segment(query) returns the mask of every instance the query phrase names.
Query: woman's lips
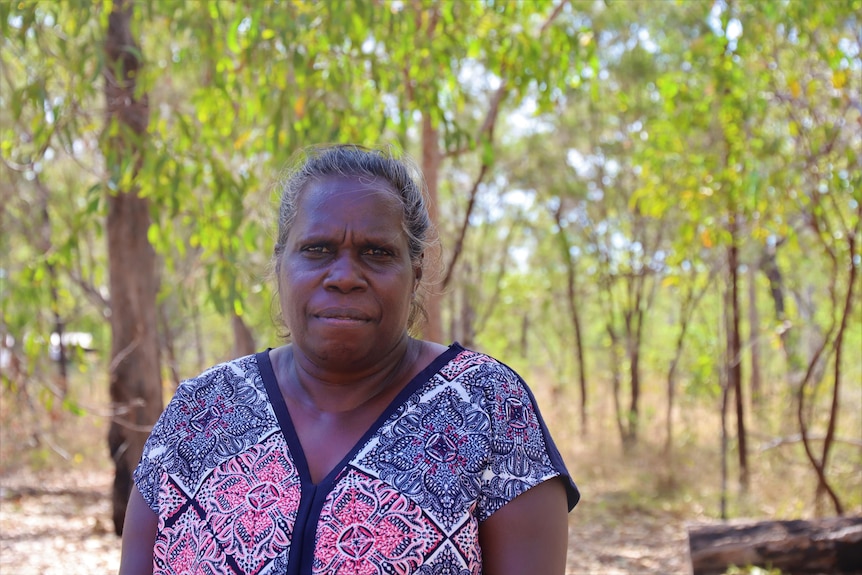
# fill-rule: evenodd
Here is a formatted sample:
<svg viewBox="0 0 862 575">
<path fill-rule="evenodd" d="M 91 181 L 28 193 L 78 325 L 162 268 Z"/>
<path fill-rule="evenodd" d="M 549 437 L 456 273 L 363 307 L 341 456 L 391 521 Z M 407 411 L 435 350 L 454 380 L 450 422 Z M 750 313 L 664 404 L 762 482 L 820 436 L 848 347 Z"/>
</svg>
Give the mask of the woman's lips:
<svg viewBox="0 0 862 575">
<path fill-rule="evenodd" d="M 372 320 L 368 314 L 354 308 L 328 308 L 313 314 L 316 318 L 328 323 L 349 324 L 367 323 Z"/>
</svg>

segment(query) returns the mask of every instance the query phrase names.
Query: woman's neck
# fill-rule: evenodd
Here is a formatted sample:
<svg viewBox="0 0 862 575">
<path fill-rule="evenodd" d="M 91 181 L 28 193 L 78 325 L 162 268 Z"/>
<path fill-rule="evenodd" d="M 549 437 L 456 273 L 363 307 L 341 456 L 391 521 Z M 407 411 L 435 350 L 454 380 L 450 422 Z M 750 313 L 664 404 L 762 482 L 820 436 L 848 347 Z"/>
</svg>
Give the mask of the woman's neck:
<svg viewBox="0 0 862 575">
<path fill-rule="evenodd" d="M 408 382 L 421 350 L 421 342 L 406 336 L 380 362 L 361 371 L 331 370 L 324 364 L 312 360 L 295 344 L 285 349 L 281 372 L 283 376 L 278 378 L 284 394 L 303 408 L 320 413 L 347 414 L 383 400 L 388 403 Z"/>
</svg>

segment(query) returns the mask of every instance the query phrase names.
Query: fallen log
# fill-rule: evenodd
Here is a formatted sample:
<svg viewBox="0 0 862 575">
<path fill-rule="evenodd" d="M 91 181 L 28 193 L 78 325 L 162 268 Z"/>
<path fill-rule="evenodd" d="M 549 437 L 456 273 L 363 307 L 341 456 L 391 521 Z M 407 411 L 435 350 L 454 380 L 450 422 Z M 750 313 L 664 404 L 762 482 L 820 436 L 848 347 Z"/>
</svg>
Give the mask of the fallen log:
<svg viewBox="0 0 862 575">
<path fill-rule="evenodd" d="M 862 574 L 862 516 L 850 517 L 837 517 L 814 520 L 765 521 L 752 523 L 697 524 L 688 526 L 689 550 L 693 575 L 721 575 L 731 566 L 742 567 L 756 566 L 763 568 L 780 569 L 783 575 L 844 574 Z"/>
</svg>

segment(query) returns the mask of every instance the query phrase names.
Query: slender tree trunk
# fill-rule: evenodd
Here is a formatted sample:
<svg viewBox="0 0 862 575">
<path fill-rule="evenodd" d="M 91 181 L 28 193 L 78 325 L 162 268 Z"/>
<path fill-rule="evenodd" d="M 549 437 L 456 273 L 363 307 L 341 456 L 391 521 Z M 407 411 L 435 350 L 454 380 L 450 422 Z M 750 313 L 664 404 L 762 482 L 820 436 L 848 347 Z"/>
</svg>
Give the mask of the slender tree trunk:
<svg viewBox="0 0 862 575">
<path fill-rule="evenodd" d="M 642 335 L 643 313 L 640 309 L 640 297 L 637 297 L 638 306 L 633 313 L 635 325 L 633 331 L 627 335 L 629 342 L 628 351 L 629 355 L 631 388 L 630 395 L 630 404 L 629 409 L 631 440 L 633 444 L 637 443 L 639 432 L 639 406 L 641 382 L 640 379 L 640 348 Z"/>
<path fill-rule="evenodd" d="M 574 259 L 571 254 L 571 246 L 564 229 L 562 219 L 562 201 L 554 213 L 567 272 L 567 302 L 575 338 L 575 352 L 577 361 L 578 377 L 580 392 L 580 406 L 581 428 L 582 435 L 586 436 L 588 432 L 587 409 L 587 396 L 586 373 L 584 358 L 581 319 L 577 302 L 577 275 Z"/>
<path fill-rule="evenodd" d="M 612 384 L 613 400 L 615 411 L 615 418 L 620 436 L 624 453 L 630 449 L 629 427 L 626 422 L 627 419 L 623 409 L 620 396 L 622 379 L 621 366 L 623 359 L 623 354 L 620 353 L 618 337 L 612 326 L 608 323 L 606 330 L 610 337 L 611 342 L 610 349 Z"/>
<path fill-rule="evenodd" d="M 832 396 L 829 419 L 826 436 L 823 444 L 821 462 L 822 469 L 826 470 L 829 455 L 834 441 L 841 404 L 842 357 L 844 344 L 845 333 L 852 316 L 854 304 L 854 289 L 858 272 L 858 267 L 855 263 L 857 251 L 856 236 L 855 230 L 847 239 L 849 250 L 848 266 L 850 271 L 840 322 L 834 345 L 835 353 Z M 825 473 L 819 477 L 818 492 L 825 492 L 830 496 L 837 514 L 844 515 L 843 506 L 834 491 L 826 482 Z M 862 208 L 857 207 L 857 216 L 862 213 Z"/>
<path fill-rule="evenodd" d="M 201 325 L 200 310 L 197 302 L 192 301 L 192 321 L 194 333 L 194 341 L 195 355 L 197 363 L 197 368 L 195 371 L 199 372 L 206 368 L 206 352 L 204 348 L 204 342 L 201 330 Z"/>
<path fill-rule="evenodd" d="M 841 402 L 842 357 L 845 333 L 853 312 L 854 302 L 854 289 L 858 274 L 858 267 L 854 265 L 857 252 L 856 238 L 858 233 L 858 226 L 847 234 L 849 253 L 848 263 L 849 267 L 848 283 L 841 308 L 841 318 L 832 345 L 834 353 L 832 397 L 828 422 L 821 455 L 818 460 L 809 438 L 804 408 L 808 384 L 823 377 L 813 375 L 830 340 L 829 334 L 825 337 L 823 343 L 815 351 L 797 394 L 797 419 L 799 424 L 803 446 L 807 457 L 814 468 L 818 478 L 816 493 L 817 501 L 825 493 L 830 499 L 837 514 L 844 515 L 844 507 L 838 495 L 828 481 L 827 476 L 828 457 L 834 442 Z M 833 308 L 838 307 L 837 292 L 833 287 Z M 857 217 L 862 216 L 862 207 L 858 207 Z M 837 277 L 837 264 L 832 276 Z M 833 263 L 838 263 L 833 256 Z"/>
<path fill-rule="evenodd" d="M 52 419 L 59 418 L 62 407 L 62 403 L 68 392 L 67 354 L 64 339 L 65 323 L 60 313 L 59 300 L 58 280 L 56 267 L 52 262 L 47 265 L 51 312 L 53 320 L 53 332 L 57 337 L 57 369 L 55 390 L 60 401 L 54 402 L 51 412 Z M 39 247 L 46 257 L 54 248 L 52 240 L 52 224 L 49 209 L 50 191 L 36 174 L 34 181 L 39 192 L 39 208 L 41 220 Z"/>
<path fill-rule="evenodd" d="M 670 365 L 667 378 L 667 394 L 666 431 L 665 453 L 669 463 L 672 455 L 673 435 L 672 437 L 673 410 L 675 402 L 676 376 L 683 350 L 688 328 L 693 314 L 699 302 L 706 292 L 714 274 L 710 272 L 710 278 L 700 290 L 692 286 L 692 291 L 687 294 L 681 307 L 680 331 L 677 337 L 673 358 Z"/>
<path fill-rule="evenodd" d="M 231 319 L 234 336 L 233 357 L 240 357 L 253 354 L 256 350 L 256 346 L 253 335 L 241 316 L 234 312 Z"/>
<path fill-rule="evenodd" d="M 757 302 L 757 293 L 756 286 L 757 270 L 754 265 L 750 265 L 747 279 L 748 289 L 748 300 L 749 342 L 751 362 L 751 385 L 752 401 L 755 406 L 759 406 L 761 402 L 763 393 L 761 379 L 760 361 L 759 328 L 759 310 Z"/>
<path fill-rule="evenodd" d="M 447 339 L 453 341 L 459 341 L 460 335 L 458 325 L 458 318 L 457 301 L 453 298 L 449 298 L 446 302 L 448 313 L 448 328 Z"/>
<path fill-rule="evenodd" d="M 736 215 L 731 215 L 730 231 L 731 235 L 731 243 L 728 250 L 728 260 L 730 279 L 730 324 L 728 334 L 728 356 L 729 364 L 728 368 L 729 382 L 735 397 L 737 430 L 739 473 L 739 482 L 743 491 L 747 491 L 749 484 L 749 475 L 747 455 L 747 445 L 741 363 L 742 355 L 740 327 L 739 278 L 739 260 L 738 256 Z"/>
<path fill-rule="evenodd" d="M 801 439 L 806 455 L 818 478 L 818 484 L 816 490 L 818 495 L 824 491 L 828 494 L 832 501 L 838 515 L 843 515 L 843 506 L 834 490 L 830 485 L 826 477 L 826 472 L 823 459 L 818 459 L 814 451 L 814 447 L 809 439 L 808 428 L 805 413 L 806 398 L 808 385 L 812 380 L 816 365 L 825 351 L 829 341 L 827 336 L 820 346 L 816 349 L 802 382 L 798 388 L 796 401 L 797 409 L 797 420 L 800 431 Z"/>
<path fill-rule="evenodd" d="M 438 191 L 441 156 L 438 140 L 438 130 L 433 124 L 429 113 L 424 113 L 422 121 L 422 169 L 429 195 L 429 213 L 433 224 L 439 229 L 439 202 Z M 443 342 L 442 313 L 441 303 L 443 294 L 437 285 L 429 285 L 425 305 L 428 318 L 423 330 L 423 336 L 430 341 Z M 442 262 L 442 251 L 425 255 L 438 262 Z"/>
<path fill-rule="evenodd" d="M 588 405 L 587 386 L 587 380 L 582 330 L 580 314 L 577 310 L 577 305 L 572 315 L 572 319 L 575 336 L 575 340 L 578 370 L 578 379 L 580 391 L 580 412 L 582 425 L 581 428 L 582 434 L 585 438 L 589 431 L 587 405 Z"/>
<path fill-rule="evenodd" d="M 667 399 L 666 410 L 664 454 L 669 463 L 672 457 L 673 445 L 673 411 L 675 403 L 676 374 L 682 351 L 685 334 L 683 329 L 677 338 L 675 346 L 674 355 L 669 368 L 667 378 Z"/>
<path fill-rule="evenodd" d="M 731 345 L 727 345 L 725 351 L 725 360 L 720 372 L 721 402 L 720 424 L 721 428 L 720 444 L 721 466 L 720 518 L 725 521 L 728 517 L 727 511 L 728 497 L 728 452 L 729 436 L 727 420 L 728 416 L 729 398 L 732 387 L 730 379 L 730 365 L 732 361 L 730 350 Z M 724 290 L 723 296 L 724 302 L 724 311 L 723 315 L 725 332 L 725 339 L 729 342 L 730 337 L 731 323 L 727 310 L 729 306 L 730 290 Z"/>
<path fill-rule="evenodd" d="M 133 484 L 132 473 L 140 458 L 147 434 L 163 409 L 160 374 L 156 298 L 158 287 L 155 252 L 147 237 L 150 220 L 148 200 L 138 196 L 135 187 L 108 193 L 107 239 L 108 247 L 112 342 L 109 374 L 110 396 L 114 412 L 108 434 L 109 449 L 115 465 L 113 489 L 113 518 L 116 534 L 122 533 L 126 507 Z M 136 80 L 141 65 L 140 52 L 131 32 L 133 4 L 130 0 L 114 0 L 105 40 L 105 66 L 106 130 L 103 150 L 112 181 L 118 185 L 123 168 L 138 171 L 142 161 L 142 139 L 146 137 L 149 110 L 146 97 L 136 94 Z"/>
<path fill-rule="evenodd" d="M 470 264 L 466 263 L 463 267 L 463 275 L 466 279 L 461 286 L 461 299 L 459 329 L 461 341 L 465 347 L 472 348 L 475 346 L 475 331 L 476 315 L 473 303 L 475 295 L 475 290 L 474 286 L 477 279 Z"/>
<path fill-rule="evenodd" d="M 720 496 L 720 517 L 723 521 L 728 519 L 728 470 L 727 455 L 729 442 L 727 424 L 727 410 L 729 389 L 726 382 L 722 389 L 721 396 L 721 443 L 720 447 L 721 461 L 720 481 L 721 485 Z"/>
<path fill-rule="evenodd" d="M 676 380 L 676 374 L 682 354 L 690 316 L 689 299 L 685 303 L 682 307 L 680 325 L 680 331 L 675 342 L 674 353 L 667 375 L 667 399 L 665 428 L 666 434 L 664 448 L 664 454 L 668 463 L 671 463 L 673 448 L 673 413 L 675 402 Z"/>
<path fill-rule="evenodd" d="M 162 302 L 157 308 L 161 338 L 161 348 L 167 357 L 167 367 L 170 373 L 175 391 L 181 382 L 181 378 L 178 367 L 175 348 L 175 338 L 167 318 L 167 313 L 165 310 L 166 303 Z"/>
<path fill-rule="evenodd" d="M 800 326 L 787 321 L 785 310 L 785 288 L 783 276 L 778 264 L 777 250 L 784 240 L 780 240 L 773 245 L 766 246 L 761 255 L 758 268 L 766 277 L 769 283 L 769 289 L 774 308 L 774 315 L 785 360 L 788 385 L 785 391 L 793 396 L 800 385 L 803 385 L 802 381 L 806 366 L 799 349 L 799 340 Z M 795 418 L 792 402 L 788 402 L 785 407 L 786 411 L 780 419 L 783 434 L 794 432 L 792 424 Z"/>
</svg>

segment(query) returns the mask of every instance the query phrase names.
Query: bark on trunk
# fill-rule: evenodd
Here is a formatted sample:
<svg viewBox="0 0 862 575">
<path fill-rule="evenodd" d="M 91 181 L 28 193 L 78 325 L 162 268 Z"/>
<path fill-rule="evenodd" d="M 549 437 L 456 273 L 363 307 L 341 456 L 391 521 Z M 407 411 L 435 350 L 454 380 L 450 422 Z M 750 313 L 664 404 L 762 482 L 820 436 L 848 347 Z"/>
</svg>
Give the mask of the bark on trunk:
<svg viewBox="0 0 862 575">
<path fill-rule="evenodd" d="M 438 131 L 433 125 L 429 113 L 424 113 L 422 123 L 422 169 L 429 195 L 429 215 L 434 226 L 439 230 L 438 187 L 441 156 L 438 140 Z M 422 331 L 424 338 L 433 341 L 443 343 L 442 312 L 441 300 L 443 295 L 438 285 L 429 285 L 425 302 L 427 321 Z M 432 261 L 442 262 L 442 254 L 438 247 L 436 253 L 428 254 Z"/>
<path fill-rule="evenodd" d="M 232 315 L 232 325 L 234 336 L 234 342 L 233 353 L 234 357 L 240 357 L 253 354 L 256 350 L 256 346 L 253 335 L 241 316 L 234 313 Z"/>
<path fill-rule="evenodd" d="M 757 271 L 755 265 L 750 265 L 748 276 L 748 298 L 749 340 L 751 363 L 751 391 L 753 404 L 756 406 L 760 405 L 763 393 L 761 380 L 759 334 L 760 330 L 759 309 L 757 302 L 757 296 L 756 283 Z"/>
<path fill-rule="evenodd" d="M 134 187 L 108 194 L 107 234 L 111 301 L 112 357 L 109 369 L 110 396 L 114 413 L 108 434 L 110 452 L 115 464 L 115 474 L 112 497 L 114 527 L 118 535 L 122 533 L 126 507 L 133 484 L 132 473 L 139 460 L 148 432 L 162 410 L 156 299 L 158 284 L 155 253 L 147 238 L 150 221 L 148 200 L 139 196 Z M 140 66 L 139 51 L 131 32 L 132 2 L 128 0 L 114 0 L 105 41 L 105 63 L 106 131 L 104 150 L 106 165 L 115 184 L 120 181 L 121 166 L 130 166 L 135 176 L 141 164 L 142 143 L 148 124 L 148 105 L 146 97 L 136 94 L 135 83 Z"/>
<path fill-rule="evenodd" d="M 577 363 L 580 398 L 580 404 L 579 408 L 581 420 L 581 433 L 584 438 L 588 433 L 587 408 L 587 397 L 586 372 L 583 348 L 583 339 L 581 325 L 581 319 L 577 302 L 577 274 L 576 265 L 571 253 L 571 246 L 563 226 L 562 209 L 562 201 L 554 213 L 567 272 L 567 302 L 575 339 L 575 352 Z"/>
<path fill-rule="evenodd" d="M 630 369 L 630 379 L 631 383 L 629 413 L 630 438 L 633 446 L 638 441 L 640 424 L 639 415 L 639 404 L 641 383 L 640 376 L 640 347 L 642 338 L 643 313 L 640 309 L 640 296 L 638 296 L 636 309 L 633 314 L 635 322 L 634 330 L 629 332 L 627 336 L 628 342 L 628 349 Z"/>
<path fill-rule="evenodd" d="M 157 312 L 160 326 L 160 347 L 164 352 L 166 356 L 166 364 L 170 374 L 174 389 L 175 391 L 181 382 L 181 377 L 179 371 L 178 361 L 176 356 L 175 337 L 168 320 L 168 314 L 165 309 L 166 303 L 162 302 L 157 308 Z"/>
<path fill-rule="evenodd" d="M 731 322 L 728 336 L 729 352 L 728 357 L 730 362 L 728 368 L 729 382 L 734 393 L 737 429 L 739 476 L 739 483 L 743 491 L 747 491 L 749 484 L 749 475 L 747 455 L 747 436 L 745 424 L 745 415 L 742 379 L 742 352 L 740 326 L 739 265 L 739 257 L 737 243 L 737 228 L 735 216 L 732 216 L 730 227 L 731 241 L 728 254 L 728 262 L 730 277 L 730 314 Z"/>
<path fill-rule="evenodd" d="M 64 340 L 65 322 L 60 314 L 58 282 L 58 277 L 56 266 L 52 263 L 46 263 L 53 321 L 53 332 L 57 338 L 57 372 L 55 380 L 56 393 L 60 401 L 54 402 L 51 412 L 52 419 L 59 419 L 62 409 L 62 404 L 68 392 L 68 378 L 67 367 L 68 359 Z M 39 195 L 41 222 L 39 248 L 46 256 L 55 249 L 52 240 L 52 223 L 48 207 L 51 200 L 50 191 L 37 175 L 34 179 Z"/>
<path fill-rule="evenodd" d="M 723 573 L 731 566 L 743 567 L 754 566 L 781 570 L 784 575 L 805 574 L 835 574 L 862 573 L 862 517 L 827 518 L 814 521 L 767 521 L 755 523 L 730 525 L 726 524 L 689 526 L 689 548 L 693 575 L 715 575 Z"/>
<path fill-rule="evenodd" d="M 473 304 L 475 285 L 478 285 L 478 278 L 476 278 L 471 265 L 468 263 L 464 265 L 463 274 L 467 281 L 464 282 L 460 289 L 461 295 L 459 330 L 459 337 L 464 346 L 472 349 L 475 345 L 475 332 L 476 312 Z"/>
</svg>

